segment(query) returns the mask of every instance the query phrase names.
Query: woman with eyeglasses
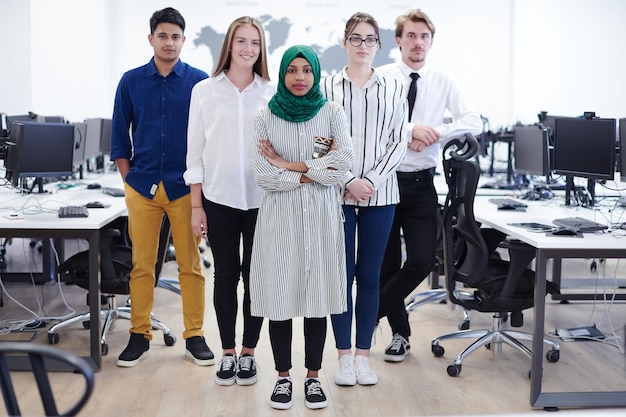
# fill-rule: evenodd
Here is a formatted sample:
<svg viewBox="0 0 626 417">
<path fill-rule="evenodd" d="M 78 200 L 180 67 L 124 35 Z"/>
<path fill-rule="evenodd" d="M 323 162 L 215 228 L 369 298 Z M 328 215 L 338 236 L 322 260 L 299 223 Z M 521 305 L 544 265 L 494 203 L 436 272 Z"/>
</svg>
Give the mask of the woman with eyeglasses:
<svg viewBox="0 0 626 417">
<path fill-rule="evenodd" d="M 334 377 L 336 385 L 351 386 L 356 385 L 374 385 L 379 381 L 376 373 L 371 369 L 368 358 L 377 318 L 379 298 L 379 273 L 399 195 L 395 171 L 406 153 L 408 138 L 403 133 L 403 125 L 407 117 L 407 102 L 402 84 L 391 78 L 383 78 L 372 66 L 374 58 L 380 47 L 379 26 L 371 15 L 359 12 L 354 14 L 346 23 L 342 43 L 348 55 L 348 65 L 339 73 L 325 77 L 321 83 L 321 90 L 328 99 L 342 105 L 347 115 L 353 144 L 354 158 L 352 169 L 343 177 L 343 202 L 347 271 L 347 312 L 331 315 L 332 325 L 338 353 L 338 366 Z M 354 357 L 352 349 L 352 326 L 353 316 L 356 323 L 355 346 Z M 356 284 L 356 300 L 352 298 L 354 281 Z"/>
</svg>

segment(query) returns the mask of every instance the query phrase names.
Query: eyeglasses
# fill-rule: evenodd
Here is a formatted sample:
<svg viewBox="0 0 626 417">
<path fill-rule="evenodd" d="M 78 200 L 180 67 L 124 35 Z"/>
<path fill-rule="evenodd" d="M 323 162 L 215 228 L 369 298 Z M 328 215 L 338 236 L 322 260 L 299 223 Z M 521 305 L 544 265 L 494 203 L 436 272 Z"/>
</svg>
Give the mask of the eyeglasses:
<svg viewBox="0 0 626 417">
<path fill-rule="evenodd" d="M 363 38 L 355 37 L 349 37 L 348 40 L 351 45 L 355 47 L 359 47 L 363 42 L 368 47 L 372 47 L 376 46 L 378 42 L 378 38 L 369 37 L 364 39 Z"/>
</svg>

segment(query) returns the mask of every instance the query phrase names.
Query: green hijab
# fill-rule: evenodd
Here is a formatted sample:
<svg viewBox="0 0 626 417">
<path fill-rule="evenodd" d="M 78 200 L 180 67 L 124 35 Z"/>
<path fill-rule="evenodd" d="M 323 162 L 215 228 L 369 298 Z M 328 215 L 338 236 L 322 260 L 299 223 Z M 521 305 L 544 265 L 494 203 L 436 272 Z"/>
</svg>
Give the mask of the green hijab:
<svg viewBox="0 0 626 417">
<path fill-rule="evenodd" d="M 315 52 L 309 46 L 301 45 L 295 45 L 286 50 L 282 57 L 280 65 L 279 80 L 277 87 L 277 91 L 268 104 L 270 111 L 277 116 L 285 120 L 293 122 L 302 122 L 313 118 L 327 101 L 321 92 L 319 84 L 321 76 L 319 60 Z M 314 76 L 314 84 L 307 94 L 303 96 L 294 96 L 287 88 L 285 82 L 285 77 L 288 66 L 297 57 L 302 57 L 308 61 L 312 68 Z"/>
</svg>

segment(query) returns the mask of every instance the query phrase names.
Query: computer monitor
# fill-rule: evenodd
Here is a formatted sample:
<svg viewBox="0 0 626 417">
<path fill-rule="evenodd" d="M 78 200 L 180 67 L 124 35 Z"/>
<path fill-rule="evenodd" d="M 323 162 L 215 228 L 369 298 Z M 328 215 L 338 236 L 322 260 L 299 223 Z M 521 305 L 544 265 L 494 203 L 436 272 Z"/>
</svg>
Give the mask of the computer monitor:
<svg viewBox="0 0 626 417">
<path fill-rule="evenodd" d="M 619 120 L 619 165 L 620 181 L 626 182 L 626 117 Z"/>
<path fill-rule="evenodd" d="M 6 116 L 9 134 L 10 134 L 11 127 L 13 123 L 22 122 L 37 122 L 38 117 L 35 113 L 29 112 L 29 114 L 15 115 L 8 115 Z"/>
<path fill-rule="evenodd" d="M 15 186 L 19 186 L 19 178 L 37 178 L 40 186 L 40 191 L 43 191 L 41 178 L 55 178 L 73 175 L 74 128 L 73 124 L 56 123 L 17 122 L 12 125 L 6 163 L 6 177 Z"/>
<path fill-rule="evenodd" d="M 590 118 L 556 118 L 554 134 L 554 173 L 562 175 L 592 179 L 609 180 L 614 179 L 615 171 L 616 136 L 616 119 Z"/>
<path fill-rule="evenodd" d="M 548 130 L 548 136 L 549 144 L 553 144 L 554 133 L 555 127 L 555 120 L 558 118 L 566 118 L 566 116 L 558 116 L 549 114 L 545 111 L 543 111 L 538 114 L 538 118 L 539 122 L 542 126 Z"/>
<path fill-rule="evenodd" d="M 539 125 L 534 125 L 530 126 L 515 126 L 514 131 L 514 167 L 515 173 L 520 175 L 541 176 L 548 178 L 550 173 L 549 166 L 549 154 L 548 133 L 546 129 Z"/>
<path fill-rule="evenodd" d="M 112 119 L 102 119 L 101 125 L 100 138 L 100 150 L 102 155 L 110 155 L 111 151 L 111 141 Z"/>
</svg>

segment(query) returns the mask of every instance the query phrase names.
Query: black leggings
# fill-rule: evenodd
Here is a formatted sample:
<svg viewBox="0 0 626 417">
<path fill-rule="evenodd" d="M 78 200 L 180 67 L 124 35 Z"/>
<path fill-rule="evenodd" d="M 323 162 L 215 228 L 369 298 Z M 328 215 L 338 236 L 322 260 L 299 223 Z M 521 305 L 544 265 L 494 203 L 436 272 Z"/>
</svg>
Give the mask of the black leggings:
<svg viewBox="0 0 626 417">
<path fill-rule="evenodd" d="M 208 236 L 214 260 L 214 293 L 213 300 L 223 349 L 230 349 L 235 348 L 235 332 L 238 307 L 238 288 L 240 276 L 242 278 L 244 289 L 242 305 L 243 313 L 243 336 L 242 345 L 248 348 L 256 348 L 264 318 L 251 316 L 250 309 L 249 275 L 252 244 L 258 209 L 240 210 L 214 203 L 203 198 L 203 205 L 207 216 L 208 230 Z M 241 256 L 241 248 L 243 248 L 243 256 Z"/>
<path fill-rule="evenodd" d="M 323 352 L 327 331 L 327 323 L 326 316 L 322 318 L 304 318 L 305 361 L 305 366 L 307 370 L 317 371 L 321 369 Z M 275 363 L 275 367 L 278 372 L 288 372 L 292 367 L 292 338 L 293 334 L 292 319 L 284 321 L 269 321 L 269 331 L 271 344 Z"/>
</svg>

